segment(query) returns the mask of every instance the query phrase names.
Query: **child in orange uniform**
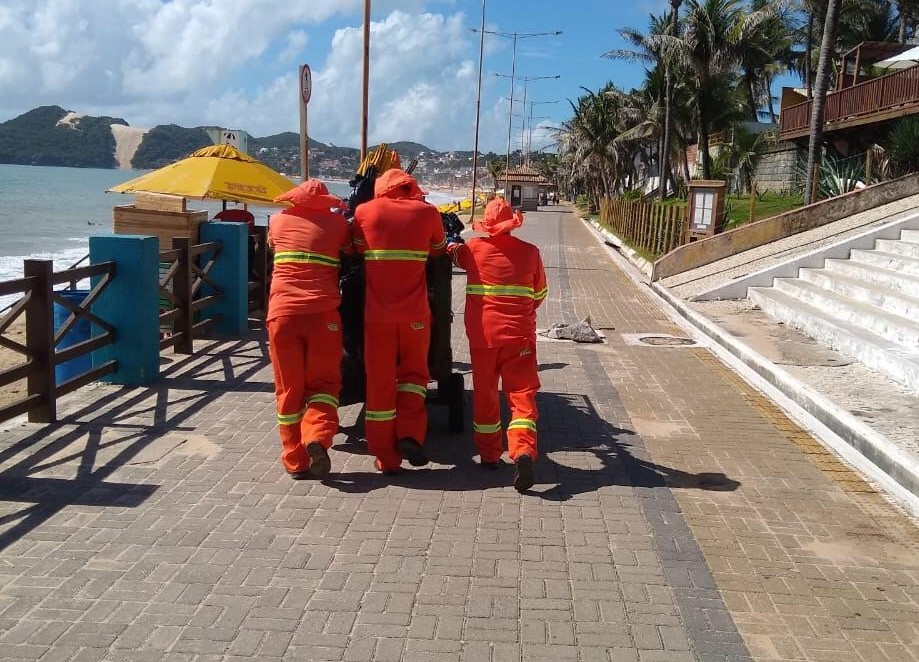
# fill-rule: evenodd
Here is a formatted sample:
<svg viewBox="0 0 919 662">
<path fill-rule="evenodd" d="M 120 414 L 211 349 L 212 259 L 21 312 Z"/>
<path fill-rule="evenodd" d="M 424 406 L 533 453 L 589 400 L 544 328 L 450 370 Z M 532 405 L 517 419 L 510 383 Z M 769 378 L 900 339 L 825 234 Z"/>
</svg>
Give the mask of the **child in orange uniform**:
<svg viewBox="0 0 919 662">
<path fill-rule="evenodd" d="M 474 223 L 472 228 L 489 236 L 464 242 L 457 236 L 448 237 L 448 252 L 454 264 L 467 272 L 465 325 L 470 347 L 473 376 L 474 438 L 483 468 L 497 468 L 501 466 L 502 432 L 498 394 L 498 377 L 511 409 L 511 419 L 507 427 L 508 454 L 516 466 L 515 488 L 522 492 L 531 488 L 535 481 L 533 463 L 537 458 L 537 419 L 536 394 L 540 386 L 537 371 L 536 346 L 536 310 L 547 295 L 546 277 L 538 247 L 510 235 L 511 231 L 523 224 L 523 213 L 514 211 L 504 198 L 496 198 L 487 204 L 483 219 Z"/>
</svg>

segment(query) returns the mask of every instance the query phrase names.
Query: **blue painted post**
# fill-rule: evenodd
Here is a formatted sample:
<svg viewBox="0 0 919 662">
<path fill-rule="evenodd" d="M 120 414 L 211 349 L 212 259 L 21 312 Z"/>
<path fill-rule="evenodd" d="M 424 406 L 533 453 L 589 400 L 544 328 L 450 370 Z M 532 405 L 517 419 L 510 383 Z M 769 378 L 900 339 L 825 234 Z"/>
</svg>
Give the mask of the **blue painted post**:
<svg viewBox="0 0 919 662">
<path fill-rule="evenodd" d="M 111 261 L 116 263 L 116 275 L 93 305 L 93 313 L 116 327 L 114 343 L 92 352 L 93 365 L 97 366 L 112 359 L 117 360 L 117 371 L 102 378 L 106 382 L 132 386 L 147 385 L 155 381 L 159 374 L 160 357 L 159 332 L 159 243 L 156 237 L 133 235 L 102 235 L 90 237 L 90 259 L 93 264 Z M 93 287 L 100 278 L 93 277 Z"/>
<path fill-rule="evenodd" d="M 200 239 L 201 243 L 222 242 L 223 247 L 209 275 L 211 279 L 223 292 L 223 298 L 201 311 L 202 318 L 222 317 L 212 328 L 216 336 L 237 337 L 243 335 L 248 328 L 248 226 L 244 223 L 206 222 L 199 225 Z"/>
</svg>

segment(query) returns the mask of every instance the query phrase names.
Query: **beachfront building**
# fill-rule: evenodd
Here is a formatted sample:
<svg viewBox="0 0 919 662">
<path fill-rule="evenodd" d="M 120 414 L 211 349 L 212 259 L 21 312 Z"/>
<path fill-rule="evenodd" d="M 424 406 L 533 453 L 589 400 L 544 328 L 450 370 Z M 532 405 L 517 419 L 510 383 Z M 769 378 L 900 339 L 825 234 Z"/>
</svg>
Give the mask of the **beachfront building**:
<svg viewBox="0 0 919 662">
<path fill-rule="evenodd" d="M 505 194 L 514 208 L 519 208 L 524 211 L 536 211 L 540 198 L 545 196 L 553 186 L 551 182 L 533 168 L 528 166 L 519 166 L 508 169 L 503 178 Z"/>
</svg>

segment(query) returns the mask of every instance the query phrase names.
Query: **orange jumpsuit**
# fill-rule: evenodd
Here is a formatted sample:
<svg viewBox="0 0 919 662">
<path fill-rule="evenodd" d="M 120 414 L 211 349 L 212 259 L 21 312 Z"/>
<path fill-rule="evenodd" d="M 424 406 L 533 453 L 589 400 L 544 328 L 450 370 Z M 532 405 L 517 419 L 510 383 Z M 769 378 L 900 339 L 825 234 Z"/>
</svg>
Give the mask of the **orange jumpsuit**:
<svg viewBox="0 0 919 662">
<path fill-rule="evenodd" d="M 474 438 L 482 463 L 493 463 L 500 459 L 502 452 L 502 430 L 498 392 L 499 377 L 511 411 L 511 419 L 507 427 L 508 454 L 513 462 L 524 453 L 537 460 L 537 419 L 536 394 L 540 386 L 537 370 L 536 347 L 536 310 L 547 295 L 546 277 L 538 248 L 509 234 L 509 228 L 522 224 L 522 216 L 516 224 L 505 216 L 498 220 L 488 217 L 493 210 L 490 204 L 485 219 L 475 229 L 497 233 L 487 238 L 473 238 L 465 244 L 450 244 L 448 250 L 453 263 L 467 272 L 465 326 L 470 347 L 473 376 L 473 418 Z M 508 213 L 511 208 L 502 201 Z"/>
<path fill-rule="evenodd" d="M 365 366 L 367 378 L 365 422 L 368 449 L 377 457 L 377 467 L 382 471 L 395 471 L 401 466 L 402 458 L 396 448 L 396 441 L 407 437 L 423 445 L 427 427 L 425 400 L 429 380 L 428 355 L 431 316 L 428 301 L 425 269 L 428 256 L 441 253 L 446 245 L 440 214 L 435 207 L 425 202 L 415 180 L 401 170 L 389 169 L 375 181 L 375 198 L 357 207 L 353 225 L 355 251 L 364 255 L 366 272 L 365 332 Z"/>
<path fill-rule="evenodd" d="M 282 448 L 281 460 L 289 474 L 308 471 L 310 460 L 304 446 L 316 441 L 328 450 L 338 429 L 338 398 L 341 387 L 340 363 L 343 355 L 338 286 L 340 251 L 351 251 L 350 228 L 344 216 L 330 211 L 330 207 L 345 207 L 345 203 L 327 193 L 326 186 L 317 180 L 308 181 L 275 200 L 294 202 L 294 206 L 272 217 L 267 234 L 274 251 L 274 266 L 266 322 L 269 340 L 269 351 L 274 371 L 278 422 Z"/>
</svg>

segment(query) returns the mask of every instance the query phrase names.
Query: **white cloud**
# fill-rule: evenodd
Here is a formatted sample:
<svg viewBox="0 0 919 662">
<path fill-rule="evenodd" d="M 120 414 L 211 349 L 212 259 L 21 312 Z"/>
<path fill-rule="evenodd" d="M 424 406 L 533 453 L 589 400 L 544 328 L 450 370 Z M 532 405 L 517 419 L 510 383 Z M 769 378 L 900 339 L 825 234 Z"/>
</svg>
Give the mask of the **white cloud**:
<svg viewBox="0 0 919 662">
<path fill-rule="evenodd" d="M 362 45 L 361 0 L 3 0 L 0 9 L 0 121 L 39 105 L 56 104 L 88 114 L 121 116 L 137 127 L 170 122 L 186 125 L 216 124 L 246 129 L 256 136 L 298 129 L 296 68 L 280 75 L 286 64 L 296 62 L 307 42 L 315 49 L 320 25 L 331 18 L 346 19 L 354 26 L 340 29 L 332 36 L 325 61 L 315 63 L 309 133 L 321 141 L 355 146 L 359 143 Z M 373 8 L 370 119 L 370 141 L 414 140 L 442 149 L 471 146 L 477 70 L 478 38 L 469 31 L 465 14 L 422 13 L 434 5 L 455 12 L 454 0 L 376 0 Z M 506 129 L 506 104 L 482 115 L 482 147 L 501 150 Z M 489 44 L 489 51 L 505 45 Z"/>
</svg>

